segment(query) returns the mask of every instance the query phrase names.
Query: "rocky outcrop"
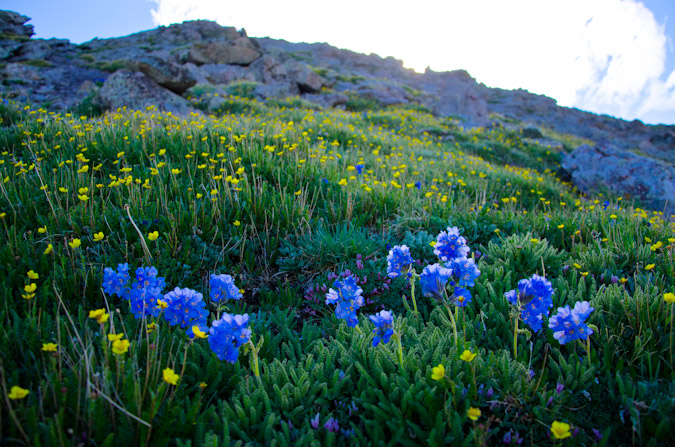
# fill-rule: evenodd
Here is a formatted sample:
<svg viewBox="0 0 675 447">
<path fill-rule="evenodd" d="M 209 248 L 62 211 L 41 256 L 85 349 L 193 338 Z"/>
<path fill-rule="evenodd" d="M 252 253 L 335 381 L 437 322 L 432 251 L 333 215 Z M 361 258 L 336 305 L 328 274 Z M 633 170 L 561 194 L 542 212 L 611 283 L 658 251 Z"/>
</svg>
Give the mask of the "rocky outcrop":
<svg viewBox="0 0 675 447">
<path fill-rule="evenodd" d="M 24 24 L 30 20 L 30 18 L 12 11 L 0 11 L 0 36 L 3 38 L 14 37 L 31 38 L 34 34 L 34 27 L 31 25 L 26 25 Z"/>
<path fill-rule="evenodd" d="M 190 48 L 187 57 L 188 61 L 197 65 L 210 64 L 221 64 L 248 65 L 261 57 L 261 54 L 255 47 L 247 37 L 240 37 L 232 41 L 218 41 L 193 44 Z"/>
<path fill-rule="evenodd" d="M 136 109 L 141 109 L 151 106 L 178 114 L 186 114 L 191 110 L 189 102 L 181 96 L 161 87 L 142 73 L 122 69 L 116 72 L 107 79 L 99 91 L 97 100 L 101 106 L 107 109 L 113 109 L 125 107 Z"/>
<path fill-rule="evenodd" d="M 189 88 L 196 84 L 197 80 L 188 69 L 182 66 L 168 62 L 161 58 L 154 56 L 143 56 L 136 61 L 136 65 L 141 72 L 153 80 L 158 84 L 178 94 L 182 94 Z"/>
<path fill-rule="evenodd" d="M 675 168 L 671 165 L 626 151 L 609 146 L 597 146 L 582 145 L 571 153 L 566 155 L 562 162 L 562 169 L 568 173 L 575 184 L 584 192 L 593 192 L 607 188 L 613 192 L 639 201 L 649 208 L 660 210 L 664 210 L 668 213 L 675 213 Z"/>
</svg>

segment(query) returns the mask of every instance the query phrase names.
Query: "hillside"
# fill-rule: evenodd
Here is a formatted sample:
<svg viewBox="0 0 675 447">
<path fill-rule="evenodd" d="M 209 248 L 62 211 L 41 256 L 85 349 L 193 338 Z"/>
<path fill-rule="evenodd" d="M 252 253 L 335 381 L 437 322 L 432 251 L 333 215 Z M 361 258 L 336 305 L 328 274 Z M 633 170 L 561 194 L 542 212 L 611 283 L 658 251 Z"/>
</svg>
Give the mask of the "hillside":
<svg viewBox="0 0 675 447">
<path fill-rule="evenodd" d="M 659 446 L 675 444 L 674 396 L 675 222 L 665 213 L 639 207 L 609 190 L 581 193 L 560 167 L 597 148 L 615 157 L 641 156 L 619 148 L 607 149 L 574 135 L 494 114 L 486 127 L 470 127 L 468 110 L 479 110 L 484 89 L 463 72 L 414 74 L 390 59 L 359 55 L 327 46 L 247 38 L 244 32 L 206 22 L 190 22 L 122 38 L 96 41 L 80 46 L 14 38 L 13 61 L 38 44 L 50 47 L 41 57 L 6 63 L 4 71 L 23 70 L 37 77 L 7 84 L 16 95 L 0 104 L 0 221 L 4 243 L 0 245 L 0 284 L 4 293 L 0 308 L 0 445 L 145 445 L 160 446 L 481 445 Z M 437 85 L 437 95 L 452 95 L 442 84 L 473 95 L 469 100 L 443 103 L 430 91 Z M 49 109 L 41 100 L 20 102 L 21 94 L 56 98 Z M 212 56 L 240 64 L 198 62 Z M 384 100 L 398 94 L 410 96 L 388 105 Z M 651 133 L 665 128 L 643 126 Z"/>
</svg>

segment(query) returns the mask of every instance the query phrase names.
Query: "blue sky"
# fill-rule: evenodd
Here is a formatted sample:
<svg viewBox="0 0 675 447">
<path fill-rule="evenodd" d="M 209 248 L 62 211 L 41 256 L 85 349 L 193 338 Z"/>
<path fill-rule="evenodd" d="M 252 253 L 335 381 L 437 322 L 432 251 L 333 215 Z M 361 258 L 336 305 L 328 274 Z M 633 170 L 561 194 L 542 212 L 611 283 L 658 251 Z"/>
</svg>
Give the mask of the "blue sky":
<svg viewBox="0 0 675 447">
<path fill-rule="evenodd" d="M 343 0 L 333 3 L 310 0 L 252 0 L 244 2 L 216 0 L 1 0 L 0 8 L 16 11 L 31 17 L 38 38 L 66 38 L 78 44 L 93 38 L 116 37 L 188 19 L 216 19 L 220 24 L 246 28 L 250 36 L 282 38 L 292 41 L 327 42 L 339 47 L 401 59 L 406 66 L 421 71 L 428 65 L 436 71 L 464 68 L 480 82 L 492 87 L 521 88 L 556 98 L 558 104 L 629 119 L 640 119 L 645 122 L 675 124 L 675 0 L 434 0 L 416 0 L 414 10 L 408 0 Z"/>
</svg>

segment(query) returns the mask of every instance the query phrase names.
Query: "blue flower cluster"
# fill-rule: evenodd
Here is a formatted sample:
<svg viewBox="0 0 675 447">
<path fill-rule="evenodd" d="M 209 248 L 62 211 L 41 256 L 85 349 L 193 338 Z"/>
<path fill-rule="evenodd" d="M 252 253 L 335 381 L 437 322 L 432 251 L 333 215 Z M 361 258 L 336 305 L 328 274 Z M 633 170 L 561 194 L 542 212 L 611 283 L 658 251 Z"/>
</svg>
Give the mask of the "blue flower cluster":
<svg viewBox="0 0 675 447">
<path fill-rule="evenodd" d="M 459 229 L 456 227 L 448 227 L 446 231 L 441 231 L 437 237 L 436 244 L 434 250 L 434 254 L 438 256 L 441 261 L 447 262 L 455 258 L 466 257 L 471 249 L 466 244 L 466 239 L 460 235 Z"/>
<path fill-rule="evenodd" d="M 391 312 L 383 310 L 377 314 L 369 316 L 370 321 L 377 327 L 372 332 L 376 334 L 373 340 L 373 346 L 377 346 L 381 340 L 383 344 L 387 344 L 394 332 L 393 325 L 393 318 Z"/>
<path fill-rule="evenodd" d="M 437 263 L 436 264 L 430 265 L 424 268 L 422 273 L 420 276 L 420 281 L 422 292 L 424 296 L 433 298 L 439 301 L 444 301 L 446 294 L 446 286 L 448 282 L 452 277 L 453 272 L 452 269 L 446 268 Z"/>
<path fill-rule="evenodd" d="M 231 299 L 238 300 L 243 297 L 238 287 L 234 284 L 234 280 L 230 275 L 222 274 L 216 275 L 212 274 L 210 278 L 210 297 L 214 302 L 218 302 L 222 300 L 227 300 Z"/>
<path fill-rule="evenodd" d="M 129 273 L 129 267 L 127 262 L 123 264 L 118 264 L 116 271 L 109 267 L 104 269 L 103 288 L 106 294 L 122 297 L 124 294 L 124 289 L 130 278 Z"/>
<path fill-rule="evenodd" d="M 551 282 L 542 277 L 535 274 L 529 279 L 524 279 L 519 281 L 517 289 L 512 290 L 504 294 L 505 298 L 513 305 L 519 308 L 522 320 L 535 332 L 539 331 L 542 327 L 543 316 L 548 316 L 550 307 L 552 307 L 552 298 L 553 290 Z"/>
<path fill-rule="evenodd" d="M 459 257 L 447 262 L 445 265 L 453 271 L 453 278 L 455 278 L 454 301 L 457 306 L 464 307 L 468 305 L 471 301 L 472 296 L 467 287 L 474 287 L 476 278 L 481 274 L 473 258 Z"/>
<path fill-rule="evenodd" d="M 132 283 L 130 289 L 125 289 L 124 298 L 130 301 L 131 310 L 135 318 L 140 319 L 147 315 L 154 317 L 158 316 L 161 310 L 157 301 L 163 298 L 162 292 L 166 284 L 163 277 L 158 277 L 158 270 L 154 267 L 139 267 L 135 272 L 136 278 Z"/>
<path fill-rule="evenodd" d="M 191 327 L 194 325 L 204 326 L 209 313 L 205 308 L 205 303 L 202 294 L 187 288 L 181 289 L 177 287 L 174 290 L 164 295 L 164 300 L 168 306 L 165 311 L 164 316 L 171 326 L 178 325 L 182 328 Z"/>
<path fill-rule="evenodd" d="M 559 308 L 557 313 L 550 318 L 548 327 L 554 331 L 554 337 L 562 344 L 575 339 L 587 339 L 594 331 L 584 323 L 594 309 L 587 301 L 575 303 L 574 309 L 570 310 L 569 305 Z"/>
<path fill-rule="evenodd" d="M 361 295 L 363 291 L 356 283 L 355 277 L 349 276 L 343 281 L 336 280 L 333 285 L 334 289 L 332 287 L 326 295 L 326 304 L 336 304 L 335 315 L 339 318 L 347 321 L 348 326 L 355 327 L 358 323 L 356 312 L 360 307 L 364 305 L 364 299 Z"/>
<path fill-rule="evenodd" d="M 249 319 L 248 314 L 240 315 L 232 315 L 225 312 L 220 319 L 213 322 L 209 332 L 208 342 L 213 352 L 217 355 L 218 359 L 227 361 L 231 363 L 236 363 L 238 356 L 240 347 L 249 341 L 252 333 L 248 327 Z"/>
<path fill-rule="evenodd" d="M 408 271 L 413 262 L 413 258 L 411 256 L 409 248 L 405 245 L 397 246 L 399 245 L 393 247 L 393 249 L 389 251 L 387 258 L 387 273 L 390 278 L 395 278 Z"/>
</svg>

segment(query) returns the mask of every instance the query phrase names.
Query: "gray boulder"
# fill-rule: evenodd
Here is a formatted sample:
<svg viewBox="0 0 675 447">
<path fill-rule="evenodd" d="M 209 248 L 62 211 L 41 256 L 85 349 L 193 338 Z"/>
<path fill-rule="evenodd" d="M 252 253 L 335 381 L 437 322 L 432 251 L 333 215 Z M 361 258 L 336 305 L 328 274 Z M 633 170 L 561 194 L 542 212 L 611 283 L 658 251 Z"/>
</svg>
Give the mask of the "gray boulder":
<svg viewBox="0 0 675 447">
<path fill-rule="evenodd" d="M 256 75 L 249 67 L 245 67 L 238 65 L 214 64 L 204 64 L 198 68 L 199 70 L 207 81 L 213 84 L 228 84 L 234 81 L 241 80 L 257 81 L 258 79 Z"/>
<path fill-rule="evenodd" d="M 202 43 L 196 43 L 191 46 L 188 53 L 188 61 L 197 65 L 210 64 L 225 64 L 248 65 L 262 56 L 261 55 L 249 38 L 243 36 L 231 41 L 217 41 Z"/>
<path fill-rule="evenodd" d="M 143 109 L 154 104 L 158 109 L 185 115 L 191 111 L 188 100 L 160 86 L 144 74 L 123 69 L 112 74 L 104 83 L 98 93 L 97 101 L 104 109 L 114 109 L 126 106 L 135 109 Z"/>
<path fill-rule="evenodd" d="M 174 64 L 155 56 L 143 56 L 136 61 L 136 65 L 141 72 L 153 80 L 158 84 L 178 94 L 182 94 L 189 88 L 196 84 L 197 80 L 189 70 L 179 65 Z"/>
<path fill-rule="evenodd" d="M 331 107 L 336 107 L 345 104 L 349 99 L 349 97 L 345 95 L 337 93 L 333 93 L 311 94 L 307 93 L 301 95 L 301 98 L 305 100 L 316 104 L 322 107 L 326 108 Z"/>
<path fill-rule="evenodd" d="M 638 200 L 648 207 L 659 210 L 665 210 L 669 213 L 675 212 L 675 168 L 663 162 L 609 146 L 596 146 L 582 145 L 564 157 L 562 163 L 562 169 L 570 175 L 573 183 L 585 192 L 593 192 L 607 188 L 616 193 Z"/>
<path fill-rule="evenodd" d="M 308 68 L 303 67 L 295 70 L 290 74 L 292 79 L 297 83 L 301 92 L 306 93 L 319 93 L 324 85 L 324 79 L 316 73 Z"/>
</svg>

